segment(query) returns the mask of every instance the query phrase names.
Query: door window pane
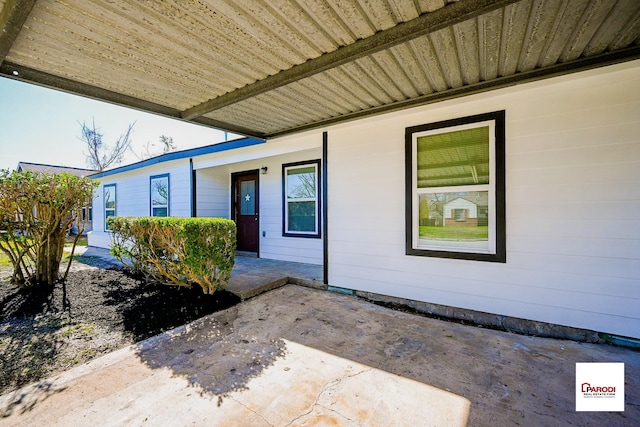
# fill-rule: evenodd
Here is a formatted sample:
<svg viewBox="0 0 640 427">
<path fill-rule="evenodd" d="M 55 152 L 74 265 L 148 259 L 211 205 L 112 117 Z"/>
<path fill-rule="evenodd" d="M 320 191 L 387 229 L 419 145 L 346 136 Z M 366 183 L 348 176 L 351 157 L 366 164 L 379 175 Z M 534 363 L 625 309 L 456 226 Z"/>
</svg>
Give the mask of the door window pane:
<svg viewBox="0 0 640 427">
<path fill-rule="evenodd" d="M 240 215 L 255 215 L 255 181 L 251 180 L 249 181 L 242 181 L 241 185 L 240 198 L 241 196 L 240 205 Z"/>
</svg>

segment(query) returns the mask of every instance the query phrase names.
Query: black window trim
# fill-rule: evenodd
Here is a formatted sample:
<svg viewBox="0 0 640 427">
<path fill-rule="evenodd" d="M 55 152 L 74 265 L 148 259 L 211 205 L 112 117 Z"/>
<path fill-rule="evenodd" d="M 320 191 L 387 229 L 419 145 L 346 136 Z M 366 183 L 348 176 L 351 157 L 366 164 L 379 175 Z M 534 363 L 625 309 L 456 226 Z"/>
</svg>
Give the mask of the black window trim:
<svg viewBox="0 0 640 427">
<path fill-rule="evenodd" d="M 405 128 L 405 233 L 406 255 L 471 260 L 506 263 L 506 233 L 505 168 L 505 110 L 491 112 L 409 127 Z M 412 146 L 414 133 L 475 123 L 485 121 L 495 121 L 495 200 L 496 228 L 495 232 L 496 246 L 495 254 L 425 249 L 413 249 L 413 199 L 414 195 L 412 179 L 413 175 Z"/>
</svg>

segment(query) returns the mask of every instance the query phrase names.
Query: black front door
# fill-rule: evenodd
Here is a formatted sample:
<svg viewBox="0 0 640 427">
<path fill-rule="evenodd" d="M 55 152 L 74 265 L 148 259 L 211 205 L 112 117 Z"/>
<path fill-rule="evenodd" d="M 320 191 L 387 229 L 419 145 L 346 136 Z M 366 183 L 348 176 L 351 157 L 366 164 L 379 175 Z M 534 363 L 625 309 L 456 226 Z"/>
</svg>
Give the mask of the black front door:
<svg viewBox="0 0 640 427">
<path fill-rule="evenodd" d="M 233 208 L 234 220 L 237 226 L 237 249 L 241 251 L 258 252 L 258 227 L 259 223 L 258 214 L 258 175 L 257 171 L 250 172 L 233 175 Z"/>
</svg>

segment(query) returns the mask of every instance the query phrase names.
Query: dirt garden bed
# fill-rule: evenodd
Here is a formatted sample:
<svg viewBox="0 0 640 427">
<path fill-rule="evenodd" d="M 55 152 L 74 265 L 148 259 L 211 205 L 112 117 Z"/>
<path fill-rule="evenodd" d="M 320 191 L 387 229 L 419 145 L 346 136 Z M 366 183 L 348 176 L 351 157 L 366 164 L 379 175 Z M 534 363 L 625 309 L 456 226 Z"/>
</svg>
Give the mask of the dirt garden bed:
<svg viewBox="0 0 640 427">
<path fill-rule="evenodd" d="M 237 297 L 225 291 L 220 291 L 212 295 L 204 295 L 198 286 L 191 289 L 146 282 L 110 265 L 106 265 L 95 259 L 78 257 L 65 284 L 59 283 L 52 289 L 21 290 L 8 283 L 11 272 L 8 268 L 0 269 L 0 373 L 0 395 L 90 360 L 104 354 L 145 339 L 214 312 L 227 308 L 239 302 Z"/>
</svg>

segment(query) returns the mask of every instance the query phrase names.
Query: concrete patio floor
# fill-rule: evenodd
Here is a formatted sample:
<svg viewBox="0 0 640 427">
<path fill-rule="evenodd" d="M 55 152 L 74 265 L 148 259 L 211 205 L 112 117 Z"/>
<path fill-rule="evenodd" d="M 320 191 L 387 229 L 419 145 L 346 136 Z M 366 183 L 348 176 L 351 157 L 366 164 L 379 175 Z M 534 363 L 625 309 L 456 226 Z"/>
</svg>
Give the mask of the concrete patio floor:
<svg viewBox="0 0 640 427">
<path fill-rule="evenodd" d="M 226 290 L 238 296 L 242 300 L 247 299 L 289 283 L 302 285 L 315 288 L 325 288 L 323 281 L 323 266 L 302 263 L 273 260 L 242 256 L 236 256 L 234 268 Z"/>
<path fill-rule="evenodd" d="M 133 346 L 115 352 L 47 380 L 0 397 L 0 425 L 38 426 L 168 425 L 237 426 L 337 425 L 346 426 L 493 426 L 640 425 L 640 353 L 626 348 L 524 336 L 437 320 L 384 308 L 355 297 L 294 285 L 286 285 L 247 300 L 231 308 Z M 626 412 L 575 412 L 575 362 L 625 362 L 626 392 Z"/>
</svg>

